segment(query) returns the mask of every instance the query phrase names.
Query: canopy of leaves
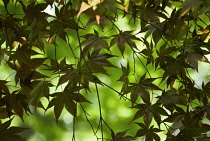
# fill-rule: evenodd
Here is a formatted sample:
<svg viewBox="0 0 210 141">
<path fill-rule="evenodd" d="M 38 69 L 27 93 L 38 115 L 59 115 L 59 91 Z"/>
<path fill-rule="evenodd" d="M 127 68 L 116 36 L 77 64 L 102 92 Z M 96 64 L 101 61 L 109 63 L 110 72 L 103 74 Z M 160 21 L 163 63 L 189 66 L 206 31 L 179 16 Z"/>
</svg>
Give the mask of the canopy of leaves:
<svg viewBox="0 0 210 141">
<path fill-rule="evenodd" d="M 210 69 L 208 58 L 210 51 L 210 0 L 82 0 L 3 0 L 1 4 L 0 21 L 0 66 L 0 101 L 0 141 L 25 141 L 23 137 L 19 135 L 26 128 L 18 127 L 11 127 L 11 118 L 19 116 L 24 123 L 24 115 L 33 113 L 33 109 L 41 108 L 46 112 L 53 108 L 55 120 L 58 124 L 64 108 L 73 118 L 73 135 L 72 140 L 76 140 L 75 136 L 76 128 L 76 121 L 85 119 L 97 140 L 128 141 L 143 138 L 147 141 L 161 141 L 161 134 L 165 134 L 164 138 L 168 141 L 210 140 L 207 131 L 210 131 L 210 125 L 205 123 L 204 120 L 210 121 L 210 89 L 209 74 L 200 74 L 200 63 L 204 64 L 206 71 Z M 139 126 L 135 129 L 120 129 L 118 133 L 107 122 L 107 117 L 102 115 L 108 111 L 102 111 L 103 107 L 102 102 L 107 100 L 101 98 L 102 93 L 109 95 L 108 88 L 115 95 L 119 96 L 119 101 L 124 100 L 130 104 L 127 108 L 133 111 L 133 118 L 126 119 L 132 124 Z M 96 104 L 98 108 L 99 121 L 97 125 L 90 122 L 86 105 Z M 202 83 L 198 85 L 195 73 L 203 77 Z M 108 79 L 117 84 L 109 83 L 104 78 Z M 45 97 L 48 104 L 42 102 Z M 133 135 L 127 135 L 132 130 Z M 7 71 L 2 68 L 3 64 Z M 12 72 L 6 76 L 7 72 Z"/>
</svg>

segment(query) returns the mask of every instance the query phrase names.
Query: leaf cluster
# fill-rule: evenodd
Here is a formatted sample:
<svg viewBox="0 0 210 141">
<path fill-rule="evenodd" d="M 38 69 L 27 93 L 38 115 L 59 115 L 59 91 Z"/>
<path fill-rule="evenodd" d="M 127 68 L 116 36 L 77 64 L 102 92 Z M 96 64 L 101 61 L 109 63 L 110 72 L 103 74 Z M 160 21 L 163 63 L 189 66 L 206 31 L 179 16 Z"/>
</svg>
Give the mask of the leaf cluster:
<svg viewBox="0 0 210 141">
<path fill-rule="evenodd" d="M 8 141 L 13 140 L 22 141 L 26 140 L 16 133 L 22 132 L 26 128 L 16 127 L 10 127 L 11 117 L 19 116 L 24 122 L 23 114 L 32 114 L 31 107 L 42 108 L 47 112 L 52 107 L 57 123 L 64 108 L 76 119 L 78 119 L 78 107 L 82 110 L 93 132 L 97 139 L 117 141 L 127 141 L 134 140 L 139 137 L 145 137 L 145 141 L 160 141 L 159 133 L 166 133 L 166 141 L 199 140 L 208 140 L 209 138 L 206 133 L 210 130 L 209 124 L 204 124 L 203 119 L 210 120 L 210 82 L 203 82 L 200 86 L 192 73 L 200 73 L 200 62 L 205 63 L 206 68 L 209 69 L 209 62 L 207 57 L 210 53 L 210 27 L 207 23 L 210 19 L 210 2 L 206 0 L 187 0 L 183 1 L 175 0 L 85 0 L 43 0 L 15 1 L 3 0 L 3 11 L 0 15 L 0 64 L 4 64 L 13 73 L 0 77 L 0 140 Z M 102 92 L 98 86 L 110 89 L 121 98 L 130 102 L 131 109 L 136 112 L 130 122 L 139 125 L 135 135 L 126 135 L 128 130 L 115 133 L 103 117 L 101 103 L 105 99 L 100 99 Z M 88 113 L 82 105 L 94 103 L 88 98 L 87 94 L 91 94 L 91 98 L 97 97 L 99 110 L 99 127 L 94 127 L 87 117 Z M 104 76 L 119 84 L 121 90 L 119 91 L 102 79 Z M 124 24 L 131 25 L 135 29 L 125 30 L 119 24 L 123 18 L 130 22 Z M 109 137 L 104 137 L 104 124 L 109 129 Z M 48 99 L 47 107 L 43 106 L 42 100 L 44 98 Z M 54 13 L 47 12 L 48 7 L 54 9 Z M 49 48 L 53 48 L 53 55 L 48 54 Z M 116 74 L 108 70 L 115 70 L 122 73 Z M 125 65 L 120 61 L 127 60 Z M 20 9 L 15 11 L 11 7 Z M 98 137 L 99 128 L 101 137 Z M 6 118 L 7 122 L 2 123 Z M 119 80 L 114 80 L 117 76 Z M 209 75 L 204 77 L 208 79 Z M 68 51 L 65 46 L 69 47 Z M 58 54 L 62 54 L 60 58 Z"/>
</svg>

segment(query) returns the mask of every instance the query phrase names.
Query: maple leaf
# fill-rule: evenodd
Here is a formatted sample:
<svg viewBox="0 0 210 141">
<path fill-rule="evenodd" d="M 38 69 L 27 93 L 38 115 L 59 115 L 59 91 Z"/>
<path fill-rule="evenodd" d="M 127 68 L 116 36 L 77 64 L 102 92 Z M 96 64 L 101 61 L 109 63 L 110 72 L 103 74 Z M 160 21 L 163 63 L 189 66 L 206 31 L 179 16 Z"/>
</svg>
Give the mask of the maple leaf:
<svg viewBox="0 0 210 141">
<path fill-rule="evenodd" d="M 8 62 L 8 65 L 13 69 L 16 71 L 15 78 L 16 83 L 18 83 L 20 81 L 21 86 L 27 86 L 31 88 L 32 88 L 31 83 L 32 80 L 41 78 L 48 77 L 42 74 L 35 70 L 38 68 L 42 65 L 47 58 L 37 58 L 31 59 L 27 58 L 27 60 L 23 61 L 21 58 L 20 61 L 15 59 L 16 58 L 11 58 L 12 61 L 14 59 L 13 63 Z"/>
<path fill-rule="evenodd" d="M 95 64 L 97 65 L 109 67 L 115 67 L 112 63 L 107 60 L 108 59 L 112 57 L 117 57 L 117 56 L 106 53 L 99 54 L 101 50 L 102 49 L 98 49 L 98 50 L 93 51 L 91 55 L 88 54 L 88 58 L 89 60 L 87 61 L 90 61 Z"/>
<path fill-rule="evenodd" d="M 145 74 L 140 78 L 139 83 L 130 83 L 131 86 L 128 87 L 129 92 L 131 92 L 131 96 L 132 106 L 135 103 L 139 96 L 140 96 L 145 103 L 150 103 L 150 95 L 148 89 L 151 90 L 162 90 L 159 87 L 151 83 L 157 78 L 149 78 L 145 79 L 145 75 L 147 74 Z"/>
<path fill-rule="evenodd" d="M 94 17 L 91 17 L 87 23 L 86 26 L 92 25 L 97 23 L 101 26 L 102 30 L 104 29 L 107 24 L 107 19 L 115 20 L 113 19 L 115 18 L 109 15 L 103 15 L 105 14 L 101 15 L 99 21 L 96 21 L 98 20 Z M 86 13 L 89 15 L 92 15 L 88 13 Z"/>
<path fill-rule="evenodd" d="M 139 6 L 139 8 L 136 13 L 138 14 L 136 15 L 140 15 L 141 20 L 142 18 L 141 22 L 141 26 L 142 30 L 148 23 L 153 23 L 161 21 L 159 19 L 159 17 L 160 17 L 164 19 L 168 19 L 168 18 L 165 13 L 167 12 L 160 12 L 162 8 L 159 6 L 158 6 L 154 8 L 152 5 L 148 4 L 145 7 L 144 3 L 143 5 Z"/>
<path fill-rule="evenodd" d="M 87 63 L 83 64 L 81 68 L 81 72 L 82 74 L 90 77 L 90 79 L 93 75 L 93 73 L 101 73 L 107 75 L 108 75 L 105 69 L 99 64 L 95 64 L 95 63 L 91 61 L 87 61 Z"/>
<path fill-rule="evenodd" d="M 141 51 L 140 54 L 142 55 L 143 54 L 147 57 L 147 61 L 146 65 L 150 64 L 150 63 L 154 64 L 154 58 L 152 54 L 153 54 L 154 50 L 153 44 L 152 41 L 149 45 L 149 42 L 145 39 L 143 39 L 143 42 L 146 46 L 146 48 Z"/>
<path fill-rule="evenodd" d="M 122 131 L 115 134 L 111 129 L 111 133 L 112 139 L 111 141 L 128 141 L 135 140 L 135 138 L 131 136 L 125 136 L 125 135 L 128 130 Z"/>
<path fill-rule="evenodd" d="M 160 125 L 161 121 L 161 115 L 168 116 L 168 113 L 161 107 L 160 107 L 158 103 L 152 105 L 150 104 L 138 104 L 132 107 L 132 108 L 136 108 L 139 109 L 136 113 L 131 121 L 131 122 L 139 118 L 143 117 L 144 121 L 144 122 L 146 125 L 150 125 L 151 122 L 153 118 L 154 118 L 158 125 Z"/>
<path fill-rule="evenodd" d="M 164 30 L 164 34 L 163 34 L 166 39 L 169 40 L 175 40 L 173 39 L 181 40 L 185 39 L 186 34 L 189 32 L 189 26 L 183 21 L 185 20 L 180 19 L 180 20 L 176 18 L 171 18 L 173 19 L 169 19 L 164 26 L 165 27 L 166 27 L 168 28 Z"/>
<path fill-rule="evenodd" d="M 62 84 L 68 81 L 74 83 L 72 84 L 77 84 L 78 83 L 77 79 L 78 81 L 80 77 L 78 74 L 79 73 L 77 69 L 72 68 L 70 69 L 64 72 L 66 73 L 60 77 L 58 82 L 57 87 Z"/>
<path fill-rule="evenodd" d="M 50 58 L 50 65 L 44 64 L 42 64 L 48 68 L 44 69 L 45 70 L 49 70 L 54 72 L 58 72 L 59 70 L 60 73 L 69 71 L 69 70 L 73 69 L 73 65 L 75 64 L 67 64 L 66 61 L 66 57 L 65 57 L 59 62 L 58 62 L 55 60 Z"/>
<path fill-rule="evenodd" d="M 190 115 L 190 117 L 187 113 L 182 121 L 183 127 L 184 125 L 183 129 L 179 129 L 181 130 L 177 136 L 179 138 L 181 138 L 185 140 L 188 139 L 193 139 L 195 137 L 199 136 L 204 133 L 208 132 L 210 129 L 210 125 L 207 124 L 203 124 L 197 116 L 198 115 Z"/>
<path fill-rule="evenodd" d="M 108 50 L 109 50 L 108 44 L 106 40 L 107 39 L 109 38 L 105 36 L 103 36 L 99 37 L 99 35 L 97 31 L 95 30 L 94 29 L 94 34 L 88 34 L 81 36 L 86 39 L 86 41 L 85 39 L 82 43 L 81 41 L 81 46 L 85 46 L 83 50 L 82 49 L 83 55 L 84 58 L 88 53 L 89 52 L 93 49 L 93 51 L 95 51 L 99 49 L 104 48 Z"/>
<path fill-rule="evenodd" d="M 187 101 L 185 96 L 181 94 L 177 93 L 179 92 L 177 91 L 173 89 L 172 90 L 164 91 L 163 91 L 161 96 L 158 96 L 158 101 L 156 102 L 161 104 L 166 108 L 171 111 L 171 109 L 172 111 L 175 103 L 175 105 L 177 104 L 186 105 Z"/>
<path fill-rule="evenodd" d="M 37 106 L 39 102 L 41 97 L 43 97 L 43 96 L 48 98 L 49 96 L 49 86 L 51 86 L 50 84 L 45 81 L 40 81 L 32 90 L 30 93 L 29 100 L 29 104 L 31 104 L 35 106 Z"/>
<path fill-rule="evenodd" d="M 57 92 L 53 94 L 49 95 L 54 98 L 49 102 L 49 104 L 47 108 L 48 109 L 54 106 L 54 112 L 56 119 L 57 123 L 64 106 L 65 106 L 66 110 L 75 117 L 76 117 L 77 113 L 77 109 L 76 104 L 78 102 L 88 102 L 90 103 L 84 96 L 77 92 L 82 88 L 80 87 L 68 87 L 62 92 Z"/>
<path fill-rule="evenodd" d="M 160 137 L 156 134 L 156 132 L 160 132 L 163 131 L 157 128 L 154 128 L 154 125 L 153 125 L 150 127 L 142 123 L 135 123 L 137 124 L 142 128 L 138 130 L 136 134 L 136 137 L 146 136 L 146 137 L 145 141 L 150 141 L 154 140 L 156 141 L 160 141 Z"/>
<path fill-rule="evenodd" d="M 120 33 L 116 35 L 111 36 L 114 37 L 111 41 L 110 43 L 110 47 L 116 44 L 117 44 L 117 45 L 119 49 L 123 56 L 125 50 L 125 46 L 126 44 L 132 48 L 136 48 L 137 50 L 137 47 L 134 41 L 131 40 L 139 40 L 137 41 L 141 40 L 134 35 L 129 35 L 134 31 L 123 31 L 125 32 L 120 31 Z"/>
<path fill-rule="evenodd" d="M 54 36 L 52 35 L 57 35 L 66 42 L 67 31 L 76 31 L 77 29 L 81 29 L 81 27 L 75 22 L 74 18 L 73 18 L 76 13 L 73 9 L 68 9 L 69 3 L 68 4 L 64 6 L 59 10 L 56 6 L 55 9 L 55 13 L 57 18 L 54 20 L 50 22 L 50 37 Z"/>
<path fill-rule="evenodd" d="M 198 61 L 200 61 L 204 62 L 209 63 L 208 59 L 204 56 L 206 52 L 202 47 L 208 48 L 209 45 L 206 43 L 197 39 L 189 39 L 189 40 L 186 45 L 187 46 L 183 46 L 177 49 L 185 56 L 185 62 L 189 64 L 191 67 L 197 71 L 198 71 Z"/>
<path fill-rule="evenodd" d="M 163 73 L 162 81 L 164 81 L 168 76 L 168 79 L 182 77 L 180 78 L 187 79 L 186 72 L 185 68 L 192 68 L 191 66 L 184 61 L 182 55 L 177 56 L 177 58 L 173 58 L 173 57 L 168 55 L 166 56 L 157 58 L 156 60 L 157 62 L 155 63 L 160 63 L 160 68 L 164 70 L 164 75 Z M 170 80 L 167 81 L 170 83 Z"/>
<path fill-rule="evenodd" d="M 122 65 L 121 64 L 121 69 L 123 73 L 119 79 L 117 80 L 123 82 L 123 85 L 121 89 L 121 92 L 124 94 L 128 93 L 128 89 L 129 81 L 128 76 L 130 72 L 130 67 L 128 62 L 127 67 L 125 67 Z"/>
<path fill-rule="evenodd" d="M 24 138 L 19 135 L 17 134 L 21 132 L 22 132 L 28 128 L 13 127 L 15 126 L 11 127 L 9 127 L 11 123 L 12 119 L 11 120 L 4 122 L 6 123 L 0 124 L 0 134 L 1 136 L 0 141 L 26 141 Z"/>
<path fill-rule="evenodd" d="M 106 9 L 107 9 L 115 14 L 116 14 L 117 9 L 115 0 L 88 0 L 87 2 L 89 3 L 83 2 L 82 3 L 80 9 L 77 15 L 77 19 L 80 15 L 80 14 L 84 12 L 85 10 L 88 15 L 91 13 L 91 14 L 93 18 L 90 20 L 93 20 L 95 15 L 95 19 L 97 23 L 97 24 L 101 24 L 101 19 L 102 15 L 104 15 L 106 11 Z M 88 10 L 88 9 L 92 7 L 92 10 Z"/>
<path fill-rule="evenodd" d="M 197 18 L 198 14 L 198 11 L 200 7 L 201 2 L 200 4 L 200 0 L 192 0 L 194 1 L 190 0 L 186 0 L 186 2 L 185 0 L 182 6 L 183 6 L 183 7 L 180 14 L 180 17 L 184 16 L 185 14 L 191 10 L 192 13 L 194 18 Z"/>
<path fill-rule="evenodd" d="M 31 2 L 28 6 L 27 4 L 27 7 L 24 5 L 22 1 L 17 1 L 22 5 L 23 9 L 23 10 L 25 14 L 24 21 L 25 21 L 30 24 L 34 22 L 34 18 L 39 21 L 43 21 L 47 20 L 42 17 L 45 17 L 50 16 L 50 15 L 44 12 L 43 12 L 47 7 L 50 4 L 46 3 L 35 4 L 35 1 Z"/>
<path fill-rule="evenodd" d="M 24 111 L 30 112 L 30 110 L 28 108 L 27 98 L 28 98 L 27 96 L 20 94 L 13 94 L 9 97 L 11 98 L 10 101 L 11 99 L 12 108 L 16 114 L 20 117 L 22 121 L 24 121 L 23 117 Z"/>
<path fill-rule="evenodd" d="M 165 22 L 162 22 L 162 23 L 158 21 L 154 22 L 151 22 L 149 25 L 142 29 L 141 30 L 139 33 L 143 33 L 143 32 L 147 31 L 145 35 L 145 38 L 143 39 L 147 39 L 152 33 L 152 38 L 156 45 L 158 43 L 162 37 L 162 34 L 164 34 L 164 28 Z"/>
</svg>

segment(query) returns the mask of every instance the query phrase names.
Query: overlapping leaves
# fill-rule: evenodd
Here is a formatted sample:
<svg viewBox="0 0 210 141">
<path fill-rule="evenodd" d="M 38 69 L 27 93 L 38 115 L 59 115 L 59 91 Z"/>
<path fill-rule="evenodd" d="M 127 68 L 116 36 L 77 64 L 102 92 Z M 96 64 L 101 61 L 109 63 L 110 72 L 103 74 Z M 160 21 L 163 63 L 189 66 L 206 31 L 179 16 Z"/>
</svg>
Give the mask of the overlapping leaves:
<svg viewBox="0 0 210 141">
<path fill-rule="evenodd" d="M 0 124 L 0 134 L 1 136 L 0 141 L 26 141 L 22 136 L 18 135 L 18 133 L 23 132 L 25 129 L 26 131 L 26 128 L 16 127 L 12 126 L 14 127 L 9 127 L 11 123 L 12 119 L 11 120 L 4 122 L 6 123 Z"/>
<path fill-rule="evenodd" d="M 127 135 L 127 130 L 116 133 L 109 127 L 111 134 L 111 140 L 129 141 L 139 137 L 145 136 L 146 141 L 154 140 L 159 141 L 160 139 L 158 132 L 162 132 L 162 123 L 168 130 L 166 140 L 201 140 L 210 139 L 204 134 L 210 129 L 209 125 L 202 123 L 203 118 L 210 119 L 209 101 L 210 83 L 203 83 L 200 88 L 190 74 L 191 70 L 199 71 L 199 65 L 197 61 L 208 62 L 207 56 L 210 50 L 209 39 L 209 27 L 205 18 L 209 18 L 210 5 L 209 1 L 201 0 L 186 0 L 180 3 L 180 0 L 154 0 L 150 1 L 142 0 L 124 0 L 120 1 L 110 0 L 92 0 L 82 1 L 74 0 L 69 2 L 62 0 L 29 1 L 29 3 L 20 0 L 15 6 L 21 6 L 22 10 L 18 11 L 9 9 L 14 1 L 3 0 L 5 10 L 0 15 L 0 61 L 10 68 L 14 72 L 15 90 L 11 89 L 8 78 L 12 80 L 13 73 L 7 78 L 0 80 L 0 119 L 7 119 L 14 115 L 18 115 L 23 120 L 24 111 L 29 114 L 31 105 L 38 107 L 44 108 L 40 100 L 44 97 L 48 98 L 49 104 L 46 110 L 53 107 L 57 122 L 64 108 L 73 116 L 77 118 L 77 103 L 84 102 L 90 103 L 80 91 L 92 92 L 90 83 L 100 84 L 108 87 L 116 92 L 122 97 L 130 101 L 133 109 L 138 109 L 131 122 L 136 121 L 140 121 L 135 137 Z M 127 66 L 121 65 L 122 74 L 118 80 L 122 85 L 120 93 L 114 87 L 106 85 L 102 80 L 98 74 L 106 75 L 115 81 L 112 73 L 108 74 L 107 67 L 118 68 L 114 65 L 121 61 L 121 57 L 127 59 Z M 24 130 L 23 128 L 14 127 L 10 127 L 11 120 L 0 125 L 0 140 L 4 141 L 15 140 L 24 140 L 17 134 Z M 116 25 L 116 19 L 120 22 L 121 14 L 125 14 L 122 18 L 126 18 L 130 19 L 129 24 L 134 20 L 135 31 L 125 31 Z M 75 64 L 68 64 L 67 56 L 59 57 L 56 55 L 67 43 L 74 55 L 69 61 Z M 50 40 L 54 47 L 54 53 L 50 54 L 51 58 L 36 57 L 43 54 L 37 52 L 37 49 L 45 55 L 45 51 Z M 53 86 L 51 81 L 54 77 L 58 77 L 58 80 L 55 92 L 50 93 L 49 87 Z M 91 27 L 95 23 L 100 24 L 102 31 L 95 25 L 93 33 L 80 33 L 83 31 L 90 31 Z M 109 48 L 117 46 L 122 56 L 116 56 L 115 52 L 111 52 Z M 49 14 L 45 11 L 48 6 L 54 7 L 55 12 L 54 16 Z M 50 60 L 50 63 L 44 65 L 44 69 L 51 73 L 47 76 L 41 73 L 43 64 Z M 155 81 L 158 77 L 163 78 L 159 86 Z M 145 32 L 145 36 L 141 39 L 135 35 Z M 148 75 L 142 74 L 140 66 L 143 66 Z M 138 41 L 141 41 L 146 47 L 138 45 Z M 133 57 L 127 52 L 127 48 L 133 53 Z M 155 68 L 154 77 L 151 67 Z M 100 121 L 105 121 L 100 114 Z M 64 88 L 64 90 L 58 91 L 59 87 Z M 178 8 L 175 2 L 181 5 Z M 60 43 L 61 39 L 66 44 Z M 206 70 L 209 66 L 206 62 Z M 80 40 L 81 36 L 85 40 Z M 87 24 L 83 22 L 87 20 Z M 150 124 L 154 121 L 154 125 Z M 134 35 L 137 30 L 138 33 Z"/>
<path fill-rule="evenodd" d="M 150 94 L 148 90 L 162 90 L 159 87 L 154 84 L 151 83 L 157 78 L 145 78 L 146 74 L 144 74 L 140 79 L 138 83 L 130 83 L 131 86 L 129 86 L 127 91 L 130 92 L 131 92 L 131 100 L 132 104 L 136 103 L 137 100 L 140 96 L 141 98 L 142 99 L 144 103 L 150 103 Z"/>
<path fill-rule="evenodd" d="M 124 45 L 127 45 L 132 48 L 135 49 L 137 49 L 136 43 L 132 40 L 139 40 L 139 38 L 138 38 L 134 35 L 130 34 L 133 32 L 131 31 L 123 31 L 125 32 L 120 31 L 120 33 L 112 36 L 115 37 L 111 40 L 110 45 L 111 46 L 115 45 L 116 43 L 117 45 L 117 46 L 119 49 L 122 55 L 124 54 L 125 48 L 126 46 Z"/>
</svg>

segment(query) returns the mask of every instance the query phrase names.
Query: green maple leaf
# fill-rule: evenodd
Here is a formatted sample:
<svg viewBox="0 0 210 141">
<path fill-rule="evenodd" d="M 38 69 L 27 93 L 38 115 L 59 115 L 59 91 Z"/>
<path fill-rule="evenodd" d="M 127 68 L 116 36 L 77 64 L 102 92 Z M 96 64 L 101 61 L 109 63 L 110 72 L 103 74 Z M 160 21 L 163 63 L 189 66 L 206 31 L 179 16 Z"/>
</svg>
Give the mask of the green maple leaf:
<svg viewBox="0 0 210 141">
<path fill-rule="evenodd" d="M 70 87 L 72 88 L 67 88 L 62 92 L 57 92 L 50 95 L 54 98 L 49 102 L 49 104 L 47 108 L 48 109 L 54 106 L 54 112 L 56 119 L 57 122 L 59 118 L 62 111 L 65 105 L 66 110 L 76 118 L 77 112 L 76 102 L 88 102 L 90 103 L 84 96 L 77 92 L 82 88 L 78 87 Z"/>
<path fill-rule="evenodd" d="M 12 119 L 2 124 L 0 124 L 0 141 L 27 141 L 19 135 L 17 134 L 21 132 L 22 132 L 28 128 L 13 127 L 9 127 L 11 123 Z"/>
<path fill-rule="evenodd" d="M 118 47 L 122 55 L 123 55 L 125 50 L 125 46 L 126 44 L 132 48 L 136 48 L 137 49 L 136 43 L 133 41 L 131 40 L 141 40 L 134 35 L 132 35 L 130 34 L 134 31 L 126 31 L 122 32 L 122 30 L 119 34 L 111 36 L 114 37 L 111 41 L 110 43 L 110 47 L 116 44 L 117 44 Z"/>
</svg>

